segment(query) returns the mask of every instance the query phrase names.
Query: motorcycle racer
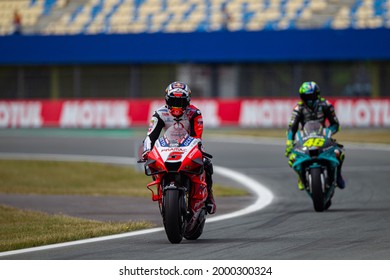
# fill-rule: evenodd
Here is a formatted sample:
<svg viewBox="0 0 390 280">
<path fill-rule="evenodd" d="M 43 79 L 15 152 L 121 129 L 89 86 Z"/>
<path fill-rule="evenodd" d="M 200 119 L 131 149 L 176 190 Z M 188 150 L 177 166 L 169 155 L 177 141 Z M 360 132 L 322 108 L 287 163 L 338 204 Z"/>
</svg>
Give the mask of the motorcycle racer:
<svg viewBox="0 0 390 280">
<path fill-rule="evenodd" d="M 333 135 L 339 131 L 340 125 L 333 106 L 330 102 L 325 99 L 320 97 L 320 87 L 313 81 L 303 82 L 299 90 L 301 101 L 299 101 L 293 110 L 287 133 L 285 156 L 290 158 L 289 159 L 290 168 L 292 164 L 292 160 L 289 156 L 294 144 L 295 135 L 299 128 L 299 124 L 302 128 L 305 123 L 311 120 L 317 120 L 325 127 L 327 120 L 329 123 L 328 129 L 330 129 Z M 338 160 L 340 164 L 337 170 L 337 184 L 340 189 L 345 189 L 345 183 L 341 173 L 341 169 L 344 159 L 344 154 L 343 145 L 338 143 L 339 149 Z M 298 177 L 298 188 L 302 191 L 304 188 L 302 181 Z"/>
<path fill-rule="evenodd" d="M 191 91 L 188 85 L 182 82 L 176 81 L 167 86 L 165 93 L 165 98 L 166 104 L 155 111 L 150 121 L 148 132 L 146 137 L 143 142 L 143 149 L 142 158 L 147 159 L 147 155 L 153 147 L 160 134 L 162 129 L 166 130 L 175 123 L 179 121 L 192 137 L 202 139 L 203 129 L 203 121 L 201 111 L 195 106 L 190 103 L 191 95 Z M 213 194 L 212 187 L 212 181 L 213 167 L 210 158 L 204 156 L 203 160 L 206 174 L 206 182 L 208 190 L 208 197 L 206 201 L 207 210 L 209 214 L 214 214 L 216 211 L 216 205 Z"/>
</svg>

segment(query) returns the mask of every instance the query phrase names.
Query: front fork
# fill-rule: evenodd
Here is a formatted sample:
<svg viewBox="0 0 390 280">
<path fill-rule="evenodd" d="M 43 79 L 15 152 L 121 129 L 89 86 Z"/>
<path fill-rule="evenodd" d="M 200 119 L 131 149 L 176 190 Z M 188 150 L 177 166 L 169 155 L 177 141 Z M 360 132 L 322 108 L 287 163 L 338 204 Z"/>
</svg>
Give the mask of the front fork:
<svg viewBox="0 0 390 280">
<path fill-rule="evenodd" d="M 322 170 L 321 174 L 322 174 L 321 178 L 323 191 L 324 192 L 329 188 L 336 185 L 337 180 L 337 167 L 315 166 L 311 166 L 306 168 L 305 168 L 303 172 L 300 172 L 296 171 L 296 172 L 304 186 L 305 186 L 305 189 L 311 193 L 310 184 L 310 170 L 313 168 L 321 168 Z"/>
<path fill-rule="evenodd" d="M 152 200 L 158 202 L 160 211 L 162 215 L 164 214 L 163 203 L 165 192 L 171 190 L 177 189 L 181 193 L 181 197 L 183 197 L 183 202 L 181 206 L 182 210 L 187 214 L 191 211 L 191 216 L 199 211 L 203 207 L 206 200 L 208 196 L 208 192 L 203 173 L 202 176 L 194 175 L 191 179 L 185 176 L 177 177 L 179 174 L 175 176 L 167 176 L 161 177 L 157 176 L 153 178 L 155 180 L 147 186 L 152 193 Z M 153 190 L 152 186 L 155 186 L 156 191 Z M 191 187 L 191 181 L 194 186 Z"/>
<path fill-rule="evenodd" d="M 161 207 L 164 205 L 164 201 L 165 195 L 167 191 L 178 191 L 179 193 L 179 201 L 180 205 L 181 213 L 186 213 L 187 216 L 188 212 L 188 186 L 186 186 L 186 183 L 181 180 L 175 180 L 172 178 L 165 178 L 158 187 L 159 189 L 161 199 L 159 202 L 160 213 L 164 216 L 164 207 Z"/>
</svg>

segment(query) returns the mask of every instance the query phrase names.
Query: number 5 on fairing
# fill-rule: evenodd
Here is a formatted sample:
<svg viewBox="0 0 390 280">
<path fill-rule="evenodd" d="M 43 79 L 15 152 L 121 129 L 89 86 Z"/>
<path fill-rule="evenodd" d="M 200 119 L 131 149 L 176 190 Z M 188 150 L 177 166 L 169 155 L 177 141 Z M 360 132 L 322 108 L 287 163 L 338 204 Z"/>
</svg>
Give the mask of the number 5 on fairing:
<svg viewBox="0 0 390 280">
<path fill-rule="evenodd" d="M 175 151 L 171 152 L 168 156 L 167 160 L 169 161 L 172 160 L 172 161 L 175 160 L 180 160 L 182 157 L 183 152 L 178 151 Z"/>
</svg>

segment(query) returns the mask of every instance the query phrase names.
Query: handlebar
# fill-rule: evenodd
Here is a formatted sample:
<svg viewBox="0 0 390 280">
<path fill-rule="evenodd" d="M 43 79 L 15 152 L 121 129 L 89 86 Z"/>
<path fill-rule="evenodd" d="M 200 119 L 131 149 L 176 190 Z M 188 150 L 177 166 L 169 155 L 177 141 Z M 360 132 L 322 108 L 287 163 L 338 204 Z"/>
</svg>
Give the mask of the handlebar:
<svg viewBox="0 0 390 280">
<path fill-rule="evenodd" d="M 210 159 L 214 157 L 210 154 L 204 151 L 202 147 L 202 142 L 199 142 L 198 145 L 198 149 L 201 151 L 202 155 Z"/>
<path fill-rule="evenodd" d="M 206 157 L 211 159 L 214 157 L 212 155 L 206 152 L 202 151 L 202 154 Z"/>
</svg>

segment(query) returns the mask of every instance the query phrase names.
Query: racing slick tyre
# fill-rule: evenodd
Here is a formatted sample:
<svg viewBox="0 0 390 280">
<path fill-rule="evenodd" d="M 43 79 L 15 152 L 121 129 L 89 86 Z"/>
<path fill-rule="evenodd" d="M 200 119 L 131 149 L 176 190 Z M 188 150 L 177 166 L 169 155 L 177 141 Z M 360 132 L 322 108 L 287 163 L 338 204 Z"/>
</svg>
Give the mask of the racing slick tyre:
<svg viewBox="0 0 390 280">
<path fill-rule="evenodd" d="M 313 205 L 316 212 L 322 212 L 325 210 L 324 199 L 323 186 L 322 188 L 323 182 L 321 178 L 321 169 L 319 168 L 314 168 L 310 170 L 310 176 L 311 180 L 310 180 L 312 195 Z"/>
<path fill-rule="evenodd" d="M 181 205 L 182 201 L 180 192 L 176 189 L 177 190 L 167 190 L 165 194 L 163 205 L 164 211 L 164 215 L 163 220 L 165 231 L 169 241 L 172 243 L 179 243 L 182 241 L 184 229 L 185 221 L 185 213 L 183 213 Z"/>
</svg>

